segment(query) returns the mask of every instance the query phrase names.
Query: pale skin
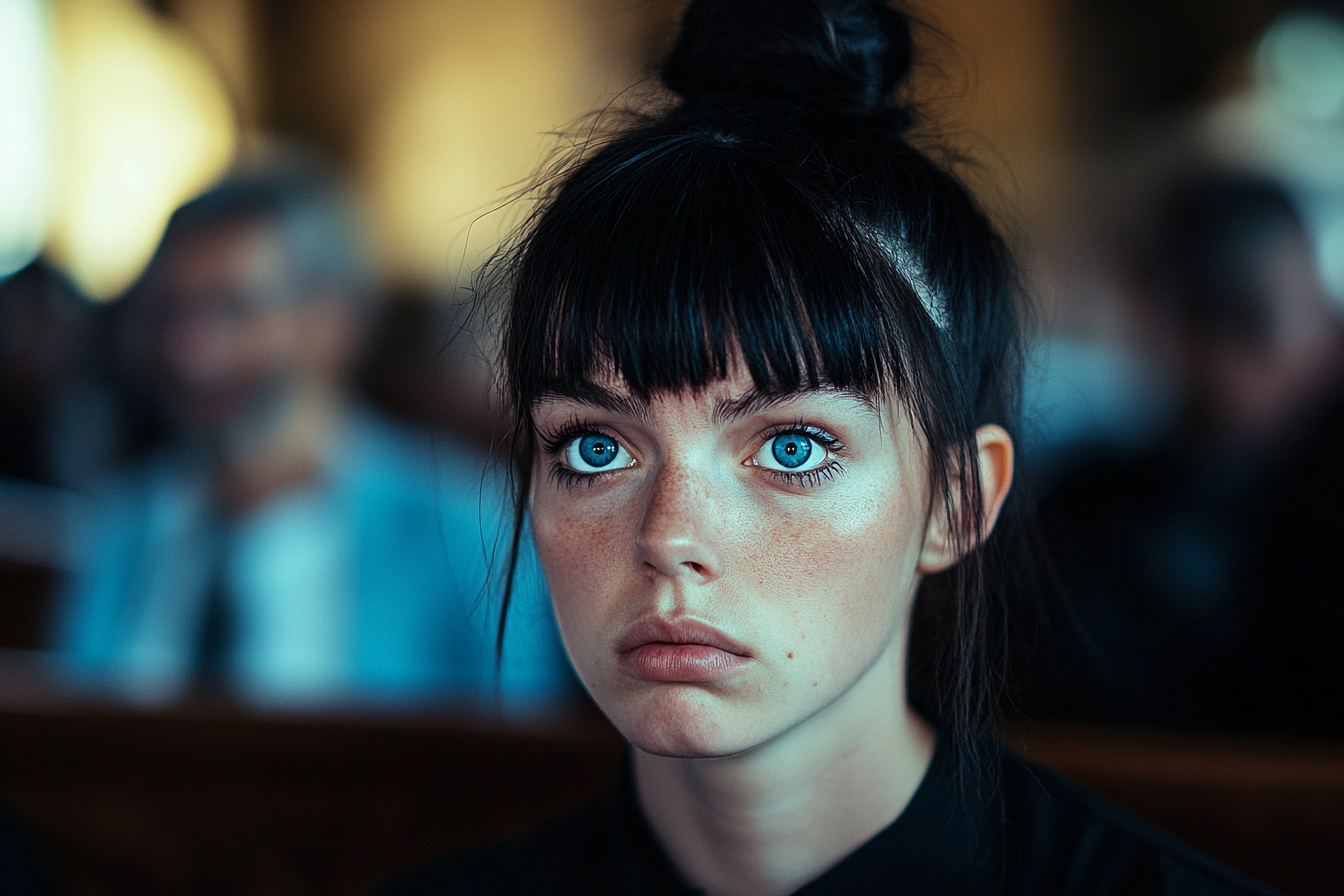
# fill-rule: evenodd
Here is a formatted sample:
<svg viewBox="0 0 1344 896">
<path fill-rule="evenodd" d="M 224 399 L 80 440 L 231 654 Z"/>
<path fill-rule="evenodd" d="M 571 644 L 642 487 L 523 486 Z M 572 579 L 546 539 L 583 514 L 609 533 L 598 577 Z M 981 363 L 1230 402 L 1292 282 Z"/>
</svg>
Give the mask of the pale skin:
<svg viewBox="0 0 1344 896">
<path fill-rule="evenodd" d="M 918 787 L 933 754 L 935 734 L 906 701 L 904 671 L 910 607 L 922 576 L 945 569 L 959 559 L 944 515 L 931 509 L 927 455 L 902 405 L 829 389 L 763 399 L 741 372 L 698 392 L 658 394 L 640 403 L 613 377 L 597 398 L 542 397 L 532 416 L 543 445 L 537 457 L 531 503 L 535 534 L 569 656 L 593 698 L 632 745 L 637 796 L 654 832 L 686 881 L 713 894 L 786 894 L 814 879 L 896 819 Z M 649 620 L 702 623 L 736 643 L 727 671 L 678 681 L 675 671 L 650 677 L 629 662 L 630 633 Z M 1012 480 L 1013 445 L 1003 428 L 984 425 L 976 434 L 984 504 L 980 535 L 991 530 Z M 779 469 L 789 441 L 810 455 L 798 469 Z M 597 468 L 577 449 L 602 444 Z"/>
</svg>

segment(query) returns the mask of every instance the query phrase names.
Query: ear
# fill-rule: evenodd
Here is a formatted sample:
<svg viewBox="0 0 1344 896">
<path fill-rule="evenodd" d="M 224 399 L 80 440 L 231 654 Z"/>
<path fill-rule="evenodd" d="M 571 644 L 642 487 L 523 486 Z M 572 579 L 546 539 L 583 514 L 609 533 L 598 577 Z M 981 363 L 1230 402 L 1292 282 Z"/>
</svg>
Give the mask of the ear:
<svg viewBox="0 0 1344 896">
<path fill-rule="evenodd" d="M 999 425 L 985 425 L 976 431 L 977 460 L 982 496 L 982 511 L 976 543 L 983 542 L 992 530 L 1011 486 L 1014 466 L 1014 449 L 1011 436 Z M 947 513 L 939 501 L 930 517 L 924 543 L 920 556 L 918 569 L 921 574 L 931 574 L 945 570 L 960 560 L 962 551 L 969 546 L 957 544 Z M 960 509 L 955 506 L 959 495 L 954 481 L 954 512 Z"/>
</svg>

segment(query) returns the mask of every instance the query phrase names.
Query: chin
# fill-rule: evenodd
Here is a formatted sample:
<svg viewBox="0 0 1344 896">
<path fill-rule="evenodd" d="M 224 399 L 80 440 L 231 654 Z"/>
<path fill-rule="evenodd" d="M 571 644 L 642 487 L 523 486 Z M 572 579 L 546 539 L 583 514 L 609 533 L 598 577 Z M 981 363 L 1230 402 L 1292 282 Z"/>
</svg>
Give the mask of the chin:
<svg viewBox="0 0 1344 896">
<path fill-rule="evenodd" d="M 614 725 L 633 746 L 649 754 L 673 758 L 722 758 L 746 752 L 758 744 L 738 719 L 734 720 L 733 708 L 720 698 L 693 685 L 662 685 L 656 693 L 633 705 L 608 713 Z"/>
</svg>

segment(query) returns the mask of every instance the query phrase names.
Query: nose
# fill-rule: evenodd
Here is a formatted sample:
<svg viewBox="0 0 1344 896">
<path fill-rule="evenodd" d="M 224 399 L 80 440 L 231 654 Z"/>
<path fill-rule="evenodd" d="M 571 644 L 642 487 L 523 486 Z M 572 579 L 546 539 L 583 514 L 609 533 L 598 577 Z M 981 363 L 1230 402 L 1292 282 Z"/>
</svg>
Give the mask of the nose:
<svg viewBox="0 0 1344 896">
<path fill-rule="evenodd" d="M 714 510 L 711 492 L 704 480 L 681 467 L 669 467 L 659 472 L 653 483 L 637 540 L 639 559 L 643 572 L 650 578 L 679 579 L 691 584 L 704 584 L 721 577 L 726 570 L 727 558 L 721 537 L 720 520 Z"/>
<path fill-rule="evenodd" d="M 230 363 L 230 334 L 216 322 L 207 320 L 198 315 L 194 318 L 175 320 L 163 328 L 159 336 L 162 355 L 169 375 L 178 381 L 194 385 L 210 385 L 224 378 Z"/>
</svg>

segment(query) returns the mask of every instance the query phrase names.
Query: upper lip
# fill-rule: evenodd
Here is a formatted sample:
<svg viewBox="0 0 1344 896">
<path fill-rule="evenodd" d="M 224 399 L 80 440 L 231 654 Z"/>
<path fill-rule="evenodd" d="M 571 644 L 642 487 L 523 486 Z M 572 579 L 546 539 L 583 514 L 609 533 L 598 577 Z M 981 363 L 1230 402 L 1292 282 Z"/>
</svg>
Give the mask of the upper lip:
<svg viewBox="0 0 1344 896">
<path fill-rule="evenodd" d="M 645 645 L 655 643 L 705 645 L 748 658 L 752 653 L 747 647 L 710 625 L 688 618 L 667 618 L 654 616 L 640 619 L 626 630 L 617 642 L 617 653 L 625 653 Z"/>
</svg>

